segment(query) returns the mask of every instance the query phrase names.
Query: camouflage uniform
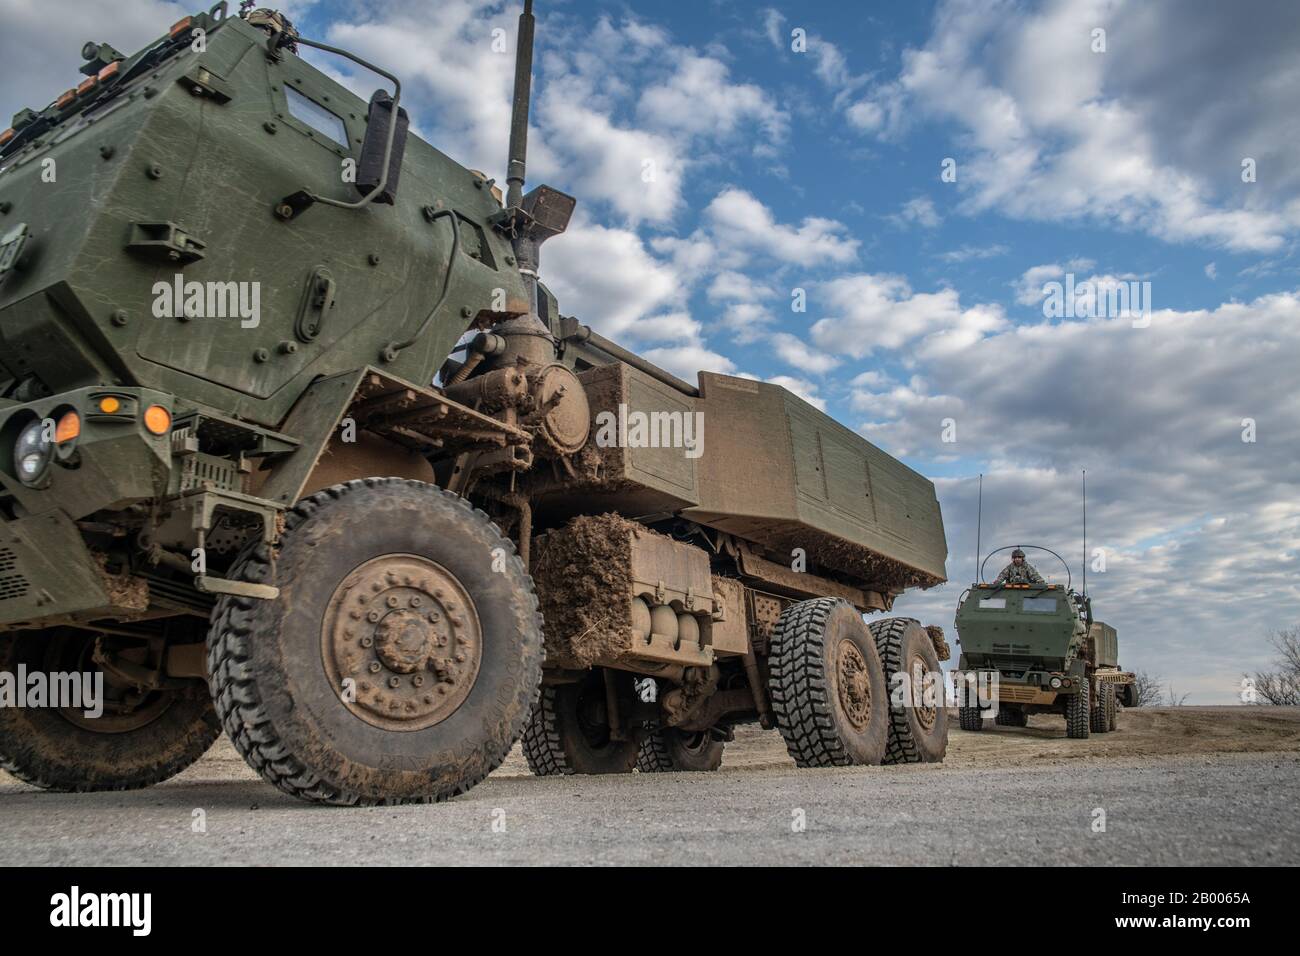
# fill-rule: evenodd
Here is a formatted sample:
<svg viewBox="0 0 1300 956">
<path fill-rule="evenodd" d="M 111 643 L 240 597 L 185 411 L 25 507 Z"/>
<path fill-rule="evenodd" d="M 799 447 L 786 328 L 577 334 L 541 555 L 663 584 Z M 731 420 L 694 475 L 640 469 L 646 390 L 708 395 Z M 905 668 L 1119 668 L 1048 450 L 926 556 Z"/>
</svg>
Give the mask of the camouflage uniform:
<svg viewBox="0 0 1300 956">
<path fill-rule="evenodd" d="M 1008 584 L 1042 584 L 1046 582 L 1035 568 L 1026 561 L 1020 567 L 1011 562 L 1004 568 L 994 582 L 995 585 Z"/>
</svg>

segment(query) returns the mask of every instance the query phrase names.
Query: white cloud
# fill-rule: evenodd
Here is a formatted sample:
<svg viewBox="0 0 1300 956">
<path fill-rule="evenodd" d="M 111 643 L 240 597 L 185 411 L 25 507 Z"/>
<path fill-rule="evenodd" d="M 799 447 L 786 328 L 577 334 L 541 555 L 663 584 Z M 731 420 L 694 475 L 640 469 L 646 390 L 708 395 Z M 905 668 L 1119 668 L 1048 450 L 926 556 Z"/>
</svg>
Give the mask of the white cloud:
<svg viewBox="0 0 1300 956">
<path fill-rule="evenodd" d="M 676 53 L 675 71 L 662 83 L 646 87 L 639 98 L 638 115 L 649 127 L 677 131 L 694 136 L 731 136 L 748 122 L 756 123 L 770 141 L 780 142 L 785 136 L 788 117 L 775 104 L 769 94 L 756 85 L 731 83 L 728 67 L 720 60 L 686 51 Z"/>
<path fill-rule="evenodd" d="M 875 99 L 863 98 L 859 95 L 871 80 L 871 74 L 856 74 L 851 68 L 847 58 L 837 45 L 814 31 L 808 31 L 804 26 L 806 49 L 802 56 L 811 61 L 815 76 L 833 95 L 832 106 L 843 113 L 849 124 L 862 131 L 876 131 L 888 122 L 893 122 L 892 112 Z M 775 49 L 783 53 L 791 53 L 792 38 L 784 16 L 772 7 L 764 10 L 764 30 L 769 41 Z"/>
<path fill-rule="evenodd" d="M 978 246 L 967 244 L 955 249 L 939 254 L 938 258 L 945 263 L 961 263 L 974 260 L 979 260 L 998 257 L 1009 253 L 1009 247 L 1004 244 L 995 244 Z"/>
<path fill-rule="evenodd" d="M 995 305 L 961 306 L 956 290 L 942 289 L 933 293 L 915 293 L 903 276 L 882 274 L 859 274 L 839 277 L 820 285 L 817 300 L 830 315 L 813 323 L 812 341 L 829 353 L 843 353 L 859 359 L 878 349 L 898 349 L 912 342 L 921 353 L 950 352 L 961 348 L 1008 325 L 1002 309 Z"/>
<path fill-rule="evenodd" d="M 824 411 L 826 406 L 826 400 L 818 396 L 818 389 L 816 385 L 804 379 L 789 376 L 780 375 L 769 378 L 767 381 L 785 388 L 820 410 Z"/>
<path fill-rule="evenodd" d="M 726 374 L 735 372 L 735 364 L 724 356 L 699 345 L 690 345 L 650 349 L 643 353 L 647 359 L 692 384 L 697 382 L 697 371 L 711 371 Z"/>
<path fill-rule="evenodd" d="M 902 128 L 880 118 L 895 113 L 902 102 L 915 114 L 956 123 L 963 152 L 958 181 L 967 213 L 993 211 L 1016 218 L 1051 221 L 1091 221 L 1148 232 L 1171 242 L 1204 242 L 1236 251 L 1275 251 L 1300 225 L 1300 204 L 1294 197 L 1300 174 L 1283 156 L 1300 131 L 1294 108 L 1295 65 L 1290 52 L 1300 34 L 1300 23 L 1287 3 L 1242 19 L 1229 5 L 1198 4 L 1192 17 L 1181 4 L 1159 0 L 1138 4 L 1106 0 L 1057 0 L 1037 8 L 947 0 L 935 13 L 933 33 L 923 47 L 905 51 L 899 77 L 871 91 L 878 111 L 864 111 L 869 127 L 896 136 Z M 1259 154 L 1277 173 L 1273 183 L 1246 189 L 1238 176 L 1241 158 Z M 1108 52 L 1093 53 L 1090 31 L 1102 22 L 1107 26 Z M 1240 91 L 1259 88 L 1261 95 L 1242 101 Z M 1188 63 L 1211 63 L 1215 69 L 1188 69 Z"/>
<path fill-rule="evenodd" d="M 905 202 L 897 213 L 892 214 L 888 217 L 891 222 L 902 228 L 906 228 L 912 225 L 917 225 L 923 228 L 937 228 L 942 222 L 942 218 L 937 211 L 933 202 L 929 197 L 920 196 Z"/>
<path fill-rule="evenodd" d="M 856 258 L 859 241 L 848 237 L 846 227 L 837 221 L 819 217 L 806 217 L 798 227 L 778 223 L 770 210 L 748 192 L 735 187 L 727 187 L 704 210 L 704 216 L 714 232 L 733 244 L 757 250 L 784 262 L 807 266 L 818 264 L 851 262 Z"/>
<path fill-rule="evenodd" d="M 635 232 L 579 220 L 562 237 L 546 244 L 543 249 L 543 279 L 559 300 L 563 310 L 611 338 L 654 338 L 641 323 L 654 313 L 679 317 L 669 322 L 659 321 L 659 332 L 675 325 L 674 333 L 682 330 L 686 289 L 673 266 L 651 255 Z M 592 262 L 600 262 L 600 269 L 591 269 Z"/>
<path fill-rule="evenodd" d="M 821 375 L 840 365 L 840 360 L 834 356 L 814 349 L 792 334 L 781 332 L 770 335 L 769 340 L 779 358 L 802 371 Z"/>
<path fill-rule="evenodd" d="M 753 301 L 771 297 L 774 293 L 770 288 L 747 274 L 733 270 L 723 270 L 716 275 L 708 290 L 709 299 L 716 301 Z"/>
<path fill-rule="evenodd" d="M 1045 294 L 1043 287 L 1045 283 L 1060 279 L 1065 273 L 1064 267 L 1059 264 L 1042 264 L 1026 270 L 1015 284 L 1015 298 L 1018 303 L 1024 305 L 1039 305 L 1043 302 Z"/>
</svg>

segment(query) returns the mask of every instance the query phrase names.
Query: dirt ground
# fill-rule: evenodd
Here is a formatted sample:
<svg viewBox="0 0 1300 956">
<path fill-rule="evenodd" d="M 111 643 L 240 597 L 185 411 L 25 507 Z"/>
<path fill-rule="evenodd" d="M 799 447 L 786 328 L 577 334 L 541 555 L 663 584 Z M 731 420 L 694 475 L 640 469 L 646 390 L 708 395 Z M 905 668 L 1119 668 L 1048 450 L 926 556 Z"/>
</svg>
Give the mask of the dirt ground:
<svg viewBox="0 0 1300 956">
<path fill-rule="evenodd" d="M 1300 752 L 1300 708 L 1225 706 L 1223 707 L 1142 708 L 1120 712 L 1117 731 L 1076 741 L 1066 738 L 1064 718 L 1051 715 L 1031 716 L 1028 728 L 998 727 L 988 720 L 980 733 L 958 730 L 955 710 L 950 715 L 950 740 L 945 765 L 956 768 L 1011 767 L 1066 761 L 1093 761 L 1111 758 L 1141 758 L 1227 753 Z M 756 770 L 794 766 L 779 733 L 749 725 L 736 728 L 736 737 L 724 750 L 723 770 Z M 526 776 L 530 774 L 517 746 L 495 776 Z"/>
<path fill-rule="evenodd" d="M 1300 753 L 1300 708 L 1223 706 L 1215 707 L 1145 708 L 1120 712 L 1117 732 L 1091 736 L 1086 740 L 1068 740 L 1063 718 L 1045 715 L 1033 716 L 1026 728 L 1000 727 L 987 720 L 979 733 L 958 730 L 955 711 L 950 716 L 950 740 L 944 767 L 958 769 L 1013 768 L 1125 758 L 1135 760 L 1219 754 Z M 737 727 L 735 740 L 725 746 L 723 771 L 755 771 L 794 768 L 780 734 L 751 725 Z M 257 779 L 223 735 L 204 758 L 186 774 L 226 779 Z M 518 744 L 492 778 L 531 777 Z M 0 770 L 0 793 L 30 789 Z"/>
</svg>

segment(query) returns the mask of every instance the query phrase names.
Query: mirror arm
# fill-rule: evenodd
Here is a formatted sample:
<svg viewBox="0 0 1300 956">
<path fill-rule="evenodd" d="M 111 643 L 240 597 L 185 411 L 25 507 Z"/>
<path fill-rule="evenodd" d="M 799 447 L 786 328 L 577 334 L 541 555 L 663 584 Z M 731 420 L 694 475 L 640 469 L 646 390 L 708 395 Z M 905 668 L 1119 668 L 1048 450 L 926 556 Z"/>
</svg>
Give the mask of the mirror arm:
<svg viewBox="0 0 1300 956">
<path fill-rule="evenodd" d="M 276 204 L 276 213 L 287 220 L 312 204 L 317 202 L 345 209 L 358 209 L 371 203 L 373 198 L 382 194 L 386 187 L 396 130 L 401 86 L 397 77 L 381 68 L 345 50 L 298 36 L 293 41 L 344 57 L 389 80 L 394 88 L 391 104 L 393 119 L 389 126 L 385 144 L 381 176 L 377 185 L 359 200 L 347 202 L 315 194 L 305 189 L 284 198 Z"/>
</svg>

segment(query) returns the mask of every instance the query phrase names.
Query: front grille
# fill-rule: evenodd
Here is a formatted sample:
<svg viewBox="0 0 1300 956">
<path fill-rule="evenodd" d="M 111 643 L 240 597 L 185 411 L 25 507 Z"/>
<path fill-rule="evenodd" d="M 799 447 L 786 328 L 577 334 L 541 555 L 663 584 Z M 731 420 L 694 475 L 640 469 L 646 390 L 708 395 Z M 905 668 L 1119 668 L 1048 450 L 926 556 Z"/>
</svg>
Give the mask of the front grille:
<svg viewBox="0 0 1300 956">
<path fill-rule="evenodd" d="M 1033 702 L 1040 694 L 1039 689 L 1028 685 L 1012 685 L 1000 683 L 998 689 L 999 700 L 1015 703 L 1026 703 Z"/>
<path fill-rule="evenodd" d="M 996 643 L 992 645 L 992 653 L 996 655 L 1023 656 L 1027 656 L 1030 651 L 1030 646 L 1026 644 Z"/>
<path fill-rule="evenodd" d="M 181 458 L 182 466 L 179 473 L 179 486 L 175 491 L 182 494 L 195 490 L 236 491 L 241 490 L 241 480 L 237 467 L 232 461 L 201 453 L 192 453 Z"/>
</svg>

